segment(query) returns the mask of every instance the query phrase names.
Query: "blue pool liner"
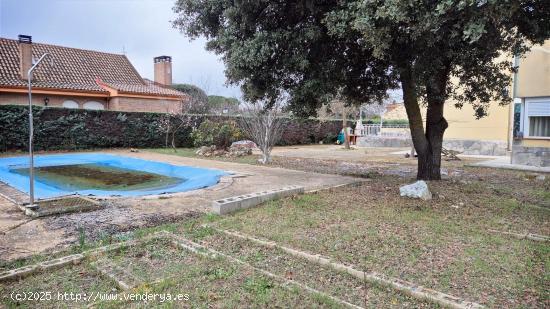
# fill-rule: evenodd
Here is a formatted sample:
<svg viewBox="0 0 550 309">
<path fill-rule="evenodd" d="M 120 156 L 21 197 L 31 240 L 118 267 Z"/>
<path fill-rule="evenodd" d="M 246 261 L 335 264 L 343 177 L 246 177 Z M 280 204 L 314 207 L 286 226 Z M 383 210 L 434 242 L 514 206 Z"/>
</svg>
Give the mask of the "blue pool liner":
<svg viewBox="0 0 550 309">
<path fill-rule="evenodd" d="M 230 174 L 222 170 L 175 165 L 161 162 L 145 160 L 122 156 L 100 153 L 86 153 L 84 154 L 39 155 L 34 158 L 35 167 L 84 164 L 97 164 L 158 174 L 171 177 L 184 178 L 184 182 L 165 188 L 144 189 L 125 191 L 89 190 L 67 191 L 39 181 L 35 177 L 35 198 L 42 199 L 74 194 L 98 196 L 139 196 L 181 192 L 205 188 L 217 184 L 222 176 Z M 28 156 L 0 158 L 0 181 L 5 183 L 25 193 L 29 193 L 29 176 L 16 173 L 11 170 L 30 166 Z"/>
</svg>

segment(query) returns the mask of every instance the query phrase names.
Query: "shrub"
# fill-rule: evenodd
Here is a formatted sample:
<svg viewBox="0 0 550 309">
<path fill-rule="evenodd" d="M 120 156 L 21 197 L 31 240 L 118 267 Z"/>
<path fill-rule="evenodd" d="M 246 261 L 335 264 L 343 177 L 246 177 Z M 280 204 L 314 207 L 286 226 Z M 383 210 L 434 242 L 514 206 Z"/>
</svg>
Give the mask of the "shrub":
<svg viewBox="0 0 550 309">
<path fill-rule="evenodd" d="M 226 149 L 235 141 L 241 140 L 244 136 L 242 132 L 238 127 L 235 121 L 231 120 L 223 122 L 214 122 L 207 119 L 201 123 L 199 127 L 192 134 L 193 143 L 197 147 L 214 145 L 220 149 Z"/>
<path fill-rule="evenodd" d="M 336 142 L 338 135 L 338 134 L 331 132 L 330 132 L 326 134 L 322 141 L 323 141 L 324 144 L 334 144 Z"/>
<path fill-rule="evenodd" d="M 407 119 L 389 119 L 387 120 L 383 120 L 383 126 L 390 125 L 408 125 L 409 123 Z M 380 122 L 380 118 L 372 118 L 374 119 L 370 119 L 364 122 L 364 124 L 379 124 Z"/>
<path fill-rule="evenodd" d="M 162 114 L 150 113 L 81 110 L 60 108 L 51 108 L 33 107 L 34 119 L 34 150 L 70 150 L 121 147 L 135 147 L 144 148 L 162 147 L 165 143 L 165 136 L 159 128 L 159 122 Z M 24 106 L 15 106 L 0 106 L 0 151 L 17 150 L 26 150 L 28 146 L 28 108 Z M 176 144 L 180 147 L 191 147 L 190 129 L 180 131 L 176 137 Z"/>
</svg>

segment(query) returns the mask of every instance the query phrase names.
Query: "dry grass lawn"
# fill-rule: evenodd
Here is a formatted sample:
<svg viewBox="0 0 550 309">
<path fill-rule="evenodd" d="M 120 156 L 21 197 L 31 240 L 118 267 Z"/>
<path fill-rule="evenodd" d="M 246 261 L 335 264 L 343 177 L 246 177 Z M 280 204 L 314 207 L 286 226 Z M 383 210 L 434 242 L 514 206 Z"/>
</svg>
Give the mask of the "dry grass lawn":
<svg viewBox="0 0 550 309">
<path fill-rule="evenodd" d="M 98 242 L 90 243 L 82 238 L 79 245 L 60 255 L 116 241 L 140 238 L 158 230 L 167 230 L 239 259 L 253 266 L 305 285 L 358 306 L 378 308 L 430 308 L 439 306 L 426 301 L 415 299 L 387 287 L 369 283 L 290 255 L 278 249 L 265 247 L 217 232 L 212 227 L 238 231 L 314 254 L 321 254 L 341 263 L 352 265 L 357 269 L 399 278 L 494 308 L 550 308 L 550 243 L 517 238 L 490 230 L 550 235 L 550 179 L 541 180 L 528 173 L 467 167 L 460 163 L 445 164 L 449 175 L 445 180 L 428 183 L 435 198 L 427 202 L 399 197 L 399 186 L 413 181 L 409 163 L 401 166 L 393 162 L 378 162 L 355 166 L 356 175 L 367 179 L 362 185 L 313 193 L 266 203 L 258 207 L 223 217 L 210 215 L 147 229 L 140 229 L 121 235 L 109 235 Z M 165 303 L 148 304 L 169 307 L 187 306 L 205 308 L 261 307 L 336 308 L 342 306 L 327 297 L 286 284 L 223 258 L 212 259 L 176 249 L 162 242 L 149 242 L 142 245 L 111 253 L 104 258 L 144 281 L 132 292 L 173 293 L 188 293 L 191 299 L 184 304 Z M 112 282 L 101 278 L 87 262 L 80 265 L 45 273 L 40 273 L 16 282 L 0 283 L 0 300 L 8 307 L 33 307 L 33 303 L 11 301 L 8 296 L 11 291 L 24 289 L 63 291 L 85 290 L 106 292 L 119 291 Z M 277 157 L 271 166 L 327 173 L 347 173 L 348 169 L 338 161 Z M 4 270 L 50 258 L 42 254 L 31 258 L 0 265 Z M 96 303 L 100 307 L 145 307 L 142 303 L 120 301 Z M 222 159 L 255 164 L 253 156 L 236 159 Z M 193 156 L 192 151 L 181 151 L 176 155 Z M 44 303 L 45 307 L 56 307 L 56 303 Z M 76 304 L 82 307 L 90 304 Z"/>
</svg>

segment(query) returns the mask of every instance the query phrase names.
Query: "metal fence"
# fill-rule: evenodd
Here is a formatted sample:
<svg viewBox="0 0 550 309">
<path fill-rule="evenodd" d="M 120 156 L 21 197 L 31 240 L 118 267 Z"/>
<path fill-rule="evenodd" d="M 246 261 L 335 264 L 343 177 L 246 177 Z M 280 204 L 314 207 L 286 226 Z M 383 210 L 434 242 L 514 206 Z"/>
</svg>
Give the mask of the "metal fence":
<svg viewBox="0 0 550 309">
<path fill-rule="evenodd" d="M 355 133 L 361 133 L 357 135 L 366 136 L 371 136 L 392 137 L 410 137 L 410 132 L 408 131 L 409 127 L 408 125 L 385 125 L 381 126 L 376 124 L 367 124 L 369 125 L 364 125 L 364 129 L 360 132 Z M 405 129 L 401 132 L 392 132 L 383 129 Z"/>
</svg>

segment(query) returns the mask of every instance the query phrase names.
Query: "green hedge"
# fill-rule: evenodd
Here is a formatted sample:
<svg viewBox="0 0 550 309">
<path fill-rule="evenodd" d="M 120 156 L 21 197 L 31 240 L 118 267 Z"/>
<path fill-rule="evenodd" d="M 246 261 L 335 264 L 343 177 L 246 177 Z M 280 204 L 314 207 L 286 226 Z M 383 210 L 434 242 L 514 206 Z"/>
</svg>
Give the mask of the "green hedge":
<svg viewBox="0 0 550 309">
<path fill-rule="evenodd" d="M 390 119 L 386 120 L 383 120 L 383 128 L 384 126 L 393 125 L 409 125 L 409 123 L 407 119 Z M 363 123 L 365 124 L 378 124 L 380 123 L 380 119 L 372 119 L 367 121 Z"/>
<path fill-rule="evenodd" d="M 68 150 L 121 147 L 162 147 L 165 143 L 165 134 L 158 128 L 161 114 L 151 113 L 132 113 L 109 111 L 97 111 L 55 108 L 49 108 L 33 107 L 35 134 L 34 144 L 36 150 Z M 28 108 L 23 106 L 15 106 L 0 106 L 0 151 L 17 150 L 25 150 L 28 146 Z M 176 139 L 177 145 L 186 146 L 191 146 L 190 129 L 180 131 Z"/>
<path fill-rule="evenodd" d="M 34 107 L 35 145 L 35 150 L 74 150 L 125 147 L 148 148 L 161 147 L 165 146 L 165 135 L 160 129 L 160 121 L 162 114 L 156 113 L 146 113 L 107 111 L 97 111 L 73 109 Z M 326 143 L 333 142 L 341 127 L 341 121 L 328 121 L 322 122 L 312 119 L 289 119 L 279 145 L 290 145 L 316 143 L 322 141 Z M 28 110 L 27 106 L 5 105 L 0 107 L 0 151 L 26 150 L 28 146 Z M 192 147 L 191 128 L 186 128 L 178 133 L 176 137 L 176 146 L 181 147 Z M 239 121 L 236 117 L 214 116 L 207 116 L 213 122 Z M 199 124 L 207 117 L 198 117 Z"/>
</svg>

